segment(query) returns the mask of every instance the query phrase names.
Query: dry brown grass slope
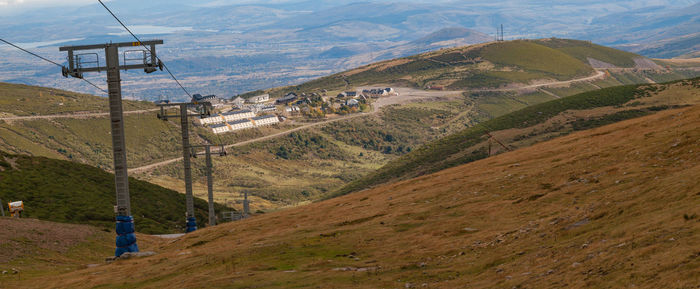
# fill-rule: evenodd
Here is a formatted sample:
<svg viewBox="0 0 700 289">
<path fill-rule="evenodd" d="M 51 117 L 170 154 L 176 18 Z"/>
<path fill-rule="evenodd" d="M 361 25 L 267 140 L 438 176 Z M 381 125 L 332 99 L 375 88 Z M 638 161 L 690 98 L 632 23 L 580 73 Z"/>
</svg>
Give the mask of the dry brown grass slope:
<svg viewBox="0 0 700 289">
<path fill-rule="evenodd" d="M 173 242 L 164 242 L 157 248 L 159 255 L 144 259 L 124 261 L 21 284 L 42 288 L 210 288 L 215 287 L 240 288 L 445 288 L 696 288 L 700 282 L 700 176 L 700 105 L 659 113 L 573 134 L 525 148 L 418 178 L 387 185 L 326 201 L 198 231 Z"/>
<path fill-rule="evenodd" d="M 26 280 L 43 276 L 53 276 L 67 272 L 85 268 L 104 261 L 105 257 L 112 255 L 114 251 L 114 233 L 101 228 L 85 225 L 58 223 L 26 218 L 18 219 L 7 217 L 0 217 L 0 289 L 9 288 L 22 288 L 26 286 Z M 139 246 L 142 250 L 150 250 L 159 238 L 147 235 L 138 234 Z M 18 284 L 8 288 L 10 282 Z"/>
</svg>

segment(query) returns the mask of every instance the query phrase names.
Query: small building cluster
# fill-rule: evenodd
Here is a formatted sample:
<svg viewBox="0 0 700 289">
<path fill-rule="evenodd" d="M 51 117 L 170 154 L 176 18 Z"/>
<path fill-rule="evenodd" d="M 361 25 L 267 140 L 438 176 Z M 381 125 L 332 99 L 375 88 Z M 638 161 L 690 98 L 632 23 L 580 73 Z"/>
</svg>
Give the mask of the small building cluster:
<svg viewBox="0 0 700 289">
<path fill-rule="evenodd" d="M 200 118 L 199 121 L 201 125 L 209 125 L 225 123 L 255 117 L 255 113 L 250 110 L 234 110 L 220 114 L 216 114 L 209 117 L 204 118 Z"/>
<path fill-rule="evenodd" d="M 272 99 L 269 94 L 262 94 L 246 98 L 237 96 L 223 103 L 229 104 L 232 110 L 200 119 L 200 124 L 211 128 L 213 132 L 217 134 L 276 124 L 285 119 L 277 116 L 278 110 L 280 114 L 288 117 L 301 115 L 313 118 L 323 118 L 328 113 L 346 114 L 365 109 L 367 104 L 371 102 L 370 98 L 376 98 L 392 96 L 399 96 L 398 92 L 392 88 L 373 88 L 360 91 L 343 91 L 335 97 L 326 95 L 328 91 L 322 89 L 320 93 L 302 93 L 290 92 L 280 98 Z M 209 101 L 213 103 L 220 103 L 214 95 L 202 96 L 197 94 L 193 97 L 193 101 Z"/>
<path fill-rule="evenodd" d="M 366 89 L 362 91 L 362 94 L 367 97 L 375 98 L 393 96 L 398 96 L 398 92 L 396 92 L 396 90 L 392 88 L 375 88 L 371 89 Z"/>
<path fill-rule="evenodd" d="M 215 107 L 219 107 L 223 106 L 228 103 L 227 100 L 220 98 L 215 95 L 209 95 L 203 96 L 200 94 L 194 94 L 192 97 L 191 102 L 197 103 L 202 102 L 209 102 Z"/>
<path fill-rule="evenodd" d="M 242 119 L 234 121 L 222 123 L 215 124 L 210 126 L 215 134 L 219 134 L 228 132 L 232 132 L 245 129 L 270 125 L 275 124 L 280 122 L 278 117 L 275 115 L 268 115 L 262 116 L 254 117 L 250 119 Z"/>
<path fill-rule="evenodd" d="M 297 100 L 298 96 L 298 95 L 293 92 L 286 94 L 285 96 L 276 100 L 276 103 L 279 104 L 286 104 L 291 103 Z"/>
<path fill-rule="evenodd" d="M 268 94 L 263 94 L 261 95 L 254 96 L 252 97 L 247 99 L 246 103 L 251 103 L 256 104 L 268 102 L 270 99 L 270 95 Z"/>
</svg>

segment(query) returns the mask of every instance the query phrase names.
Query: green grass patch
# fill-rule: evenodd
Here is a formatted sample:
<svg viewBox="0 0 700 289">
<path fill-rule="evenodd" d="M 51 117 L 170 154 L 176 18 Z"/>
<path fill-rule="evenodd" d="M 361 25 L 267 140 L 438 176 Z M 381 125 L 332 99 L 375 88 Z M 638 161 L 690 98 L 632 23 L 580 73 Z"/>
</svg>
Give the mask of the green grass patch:
<svg viewBox="0 0 700 289">
<path fill-rule="evenodd" d="M 5 154 L 5 158 L 16 158 L 17 168 L 0 172 L 0 200 L 22 200 L 25 204 L 24 216 L 49 221 L 92 225 L 107 228 L 114 227 L 114 208 L 115 202 L 114 175 L 91 166 L 61 160 L 21 155 L 9 155 Z M 130 178 L 129 183 L 131 196 L 132 212 L 138 232 L 153 234 L 184 232 L 185 195 L 139 180 Z M 195 198 L 195 209 L 200 228 L 204 225 L 208 215 L 208 207 L 206 201 Z M 233 209 L 216 204 L 215 207 L 217 211 Z"/>
<path fill-rule="evenodd" d="M 618 67 L 631 68 L 635 66 L 635 63 L 633 59 L 640 56 L 636 54 L 608 47 L 597 45 L 587 41 L 578 41 L 563 39 L 552 38 L 550 39 L 534 40 L 535 43 L 558 50 L 583 62 L 588 63 L 588 57 L 593 58 L 597 60 L 612 64 Z"/>
</svg>

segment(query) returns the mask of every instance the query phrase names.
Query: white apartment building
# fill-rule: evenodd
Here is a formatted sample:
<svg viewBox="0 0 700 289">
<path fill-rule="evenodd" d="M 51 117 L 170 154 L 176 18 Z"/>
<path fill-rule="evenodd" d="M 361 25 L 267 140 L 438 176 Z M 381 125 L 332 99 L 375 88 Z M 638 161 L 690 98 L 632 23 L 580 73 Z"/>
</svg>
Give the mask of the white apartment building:
<svg viewBox="0 0 700 289">
<path fill-rule="evenodd" d="M 266 115 L 268 116 L 264 116 L 256 117 L 252 119 L 255 124 L 255 126 L 261 126 L 270 125 L 274 124 L 279 123 L 279 118 L 275 115 Z"/>
<path fill-rule="evenodd" d="M 244 120 L 239 120 L 227 123 L 230 128 L 230 131 L 235 131 L 243 129 L 252 128 L 254 127 L 253 123 L 251 120 L 247 119 L 242 119 Z"/>
<path fill-rule="evenodd" d="M 244 119 L 251 118 L 255 117 L 255 113 L 250 110 L 237 110 L 233 111 L 230 111 L 222 114 L 223 120 L 226 122 L 230 122 L 239 120 Z"/>
</svg>

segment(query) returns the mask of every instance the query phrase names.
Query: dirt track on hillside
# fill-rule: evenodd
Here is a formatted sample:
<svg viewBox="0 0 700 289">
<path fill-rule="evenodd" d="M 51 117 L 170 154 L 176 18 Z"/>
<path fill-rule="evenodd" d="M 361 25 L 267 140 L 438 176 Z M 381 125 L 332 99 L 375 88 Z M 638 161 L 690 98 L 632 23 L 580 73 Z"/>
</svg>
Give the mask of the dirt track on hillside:
<svg viewBox="0 0 700 289">
<path fill-rule="evenodd" d="M 100 113 L 83 113 L 63 114 L 45 115 L 23 116 L 4 117 L 0 117 L 0 120 L 8 121 L 27 120 L 46 119 L 69 118 L 75 118 L 80 119 L 80 118 L 103 117 L 110 116 L 110 112 L 102 112 Z M 142 110 L 124 111 L 123 115 L 147 113 L 161 110 L 158 108 L 153 109 Z"/>
<path fill-rule="evenodd" d="M 373 112 L 350 115 L 309 124 L 285 131 L 225 146 L 225 148 L 237 147 L 276 138 L 298 131 L 335 122 L 351 119 L 372 114 L 378 113 L 382 107 L 405 104 L 413 102 L 436 100 L 446 100 L 459 98 L 466 91 L 428 91 L 412 88 L 400 87 L 395 89 L 400 95 L 380 98 L 373 104 Z M 520 87 L 486 90 L 476 90 L 479 91 L 517 91 L 550 86 L 572 84 L 570 83 L 589 81 L 605 77 L 604 71 L 597 71 L 594 75 L 572 80 L 551 82 L 531 85 Z M 129 173 L 138 173 L 147 171 L 162 166 L 177 162 L 184 158 L 181 157 L 171 159 L 139 167 L 129 169 Z M 359 90 L 378 87 L 386 87 L 386 85 L 377 85 L 373 86 L 368 86 L 358 87 Z"/>
</svg>

